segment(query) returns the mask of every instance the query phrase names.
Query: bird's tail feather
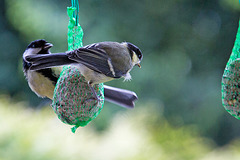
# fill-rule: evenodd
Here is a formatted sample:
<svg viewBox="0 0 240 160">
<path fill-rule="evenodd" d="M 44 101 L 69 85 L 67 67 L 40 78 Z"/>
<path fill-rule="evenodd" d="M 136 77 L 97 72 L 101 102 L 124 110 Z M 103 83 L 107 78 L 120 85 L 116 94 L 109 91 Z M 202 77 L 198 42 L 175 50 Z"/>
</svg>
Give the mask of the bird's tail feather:
<svg viewBox="0 0 240 160">
<path fill-rule="evenodd" d="M 56 66 L 67 65 L 73 63 L 73 61 L 69 59 L 66 53 L 56 53 L 52 54 L 36 55 L 30 55 L 25 57 L 26 61 L 27 61 L 32 64 L 30 68 L 30 70 L 38 70 L 42 69 L 49 68 Z"/>
<path fill-rule="evenodd" d="M 106 100 L 110 102 L 114 103 L 126 108 L 134 108 L 135 104 L 134 101 L 138 99 L 137 95 L 133 92 L 128 90 L 112 87 L 104 85 L 104 95 Z"/>
</svg>

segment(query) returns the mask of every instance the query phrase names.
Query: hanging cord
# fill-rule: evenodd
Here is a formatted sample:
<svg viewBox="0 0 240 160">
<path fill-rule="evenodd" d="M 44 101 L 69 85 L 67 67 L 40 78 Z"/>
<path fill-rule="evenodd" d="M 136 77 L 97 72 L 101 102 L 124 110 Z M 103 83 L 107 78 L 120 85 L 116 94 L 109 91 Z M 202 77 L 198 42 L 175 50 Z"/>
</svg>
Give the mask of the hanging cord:
<svg viewBox="0 0 240 160">
<path fill-rule="evenodd" d="M 67 8 L 67 12 L 70 19 L 69 18 L 68 31 L 68 50 L 73 50 L 83 46 L 82 40 L 83 38 L 83 32 L 82 28 L 79 24 L 79 15 L 78 17 L 79 11 L 79 5 L 78 0 L 72 0 L 72 6 Z"/>
<path fill-rule="evenodd" d="M 72 7 L 75 8 L 75 12 L 73 12 L 73 17 L 74 17 L 76 21 L 75 26 L 79 25 L 78 24 L 79 14 L 79 5 L 78 0 L 71 0 L 72 4 Z"/>
</svg>

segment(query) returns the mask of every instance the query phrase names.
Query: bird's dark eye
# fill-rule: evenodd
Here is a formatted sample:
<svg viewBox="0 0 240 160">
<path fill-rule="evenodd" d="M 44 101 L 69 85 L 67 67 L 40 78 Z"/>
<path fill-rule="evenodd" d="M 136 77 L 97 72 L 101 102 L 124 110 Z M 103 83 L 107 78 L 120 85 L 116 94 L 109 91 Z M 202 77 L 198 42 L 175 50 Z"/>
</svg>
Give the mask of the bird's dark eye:
<svg viewBox="0 0 240 160">
<path fill-rule="evenodd" d="M 142 53 L 139 48 L 138 50 L 137 48 L 136 53 L 136 54 L 140 61 L 142 58 Z"/>
<path fill-rule="evenodd" d="M 142 57 L 141 51 L 138 55 L 138 58 L 141 59 Z"/>
</svg>

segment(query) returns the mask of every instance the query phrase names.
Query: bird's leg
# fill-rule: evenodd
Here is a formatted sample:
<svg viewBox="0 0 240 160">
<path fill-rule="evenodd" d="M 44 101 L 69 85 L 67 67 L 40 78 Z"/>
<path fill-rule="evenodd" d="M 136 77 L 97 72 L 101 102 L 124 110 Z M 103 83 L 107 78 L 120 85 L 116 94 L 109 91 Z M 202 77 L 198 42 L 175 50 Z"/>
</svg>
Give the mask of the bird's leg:
<svg viewBox="0 0 240 160">
<path fill-rule="evenodd" d="M 94 98 L 98 101 L 100 101 L 100 100 L 94 88 L 93 87 L 93 86 L 90 81 L 88 81 L 88 85 L 90 88 L 93 94 Z"/>
</svg>

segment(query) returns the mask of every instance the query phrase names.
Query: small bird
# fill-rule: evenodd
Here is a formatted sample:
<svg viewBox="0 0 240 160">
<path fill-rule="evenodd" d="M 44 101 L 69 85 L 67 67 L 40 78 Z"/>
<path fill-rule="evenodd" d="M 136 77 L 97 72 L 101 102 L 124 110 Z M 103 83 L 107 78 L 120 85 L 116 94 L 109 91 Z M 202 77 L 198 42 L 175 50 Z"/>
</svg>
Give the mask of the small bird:
<svg viewBox="0 0 240 160">
<path fill-rule="evenodd" d="M 65 65 L 75 65 L 86 79 L 91 90 L 96 100 L 99 100 L 95 90 L 94 91 L 93 85 L 124 77 L 125 80 L 131 80 L 130 70 L 136 65 L 140 67 L 140 63 L 142 59 L 142 53 L 140 49 L 136 46 L 128 42 L 124 42 L 120 43 L 116 42 L 102 42 L 96 43 L 82 47 L 72 51 L 68 51 L 64 53 L 44 54 L 29 54 L 34 49 L 39 52 L 42 47 L 39 48 L 38 43 L 32 42 L 28 47 L 24 54 L 24 60 L 31 64 L 29 67 L 29 70 L 39 70 Z M 45 41 L 46 46 L 44 47 L 48 50 L 50 46 L 52 47 L 53 45 Z"/>
<path fill-rule="evenodd" d="M 31 67 L 35 67 L 33 64 L 26 61 L 26 57 L 28 57 L 40 55 L 51 55 L 49 50 L 53 45 L 44 40 L 40 39 L 41 40 L 36 40 L 30 43 L 27 48 L 23 54 L 23 70 L 29 85 L 32 91 L 38 95 L 40 97 L 47 97 L 51 99 L 53 98 L 54 89 L 58 79 L 59 78 L 62 67 L 50 67 L 42 69 L 35 70 L 31 70 Z M 138 99 L 136 94 L 133 92 L 128 90 L 122 89 L 117 88 L 104 85 L 104 92 L 105 100 L 119 105 L 123 107 L 129 108 L 133 108 L 134 106 L 134 101 Z"/>
</svg>

